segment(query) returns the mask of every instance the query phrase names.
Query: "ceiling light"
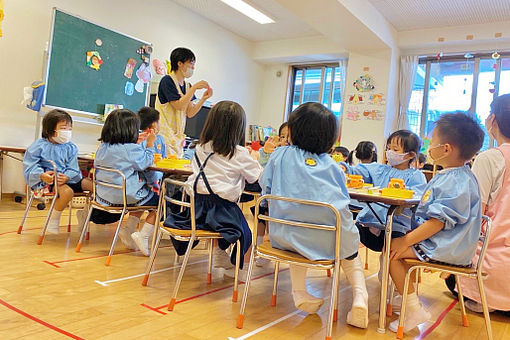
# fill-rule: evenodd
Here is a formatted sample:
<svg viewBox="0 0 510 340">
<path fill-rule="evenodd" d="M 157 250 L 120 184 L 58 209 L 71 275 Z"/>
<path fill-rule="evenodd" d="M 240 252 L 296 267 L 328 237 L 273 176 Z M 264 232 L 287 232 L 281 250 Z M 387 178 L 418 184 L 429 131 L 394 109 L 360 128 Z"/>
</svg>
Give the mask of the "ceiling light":
<svg viewBox="0 0 510 340">
<path fill-rule="evenodd" d="M 241 0 L 220 0 L 224 3 L 242 13 L 258 23 L 263 24 L 274 23 L 274 20 L 264 14 L 250 5 L 245 2 Z"/>
</svg>

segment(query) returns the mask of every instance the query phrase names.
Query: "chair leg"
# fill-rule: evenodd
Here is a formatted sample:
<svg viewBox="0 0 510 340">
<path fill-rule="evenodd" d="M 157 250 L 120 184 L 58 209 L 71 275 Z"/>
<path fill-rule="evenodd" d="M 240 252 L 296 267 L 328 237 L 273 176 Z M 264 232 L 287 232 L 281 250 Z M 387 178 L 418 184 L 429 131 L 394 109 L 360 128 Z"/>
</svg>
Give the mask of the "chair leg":
<svg viewBox="0 0 510 340">
<path fill-rule="evenodd" d="M 235 267 L 234 284 L 234 288 L 232 298 L 232 302 L 237 302 L 238 298 L 238 294 L 239 276 L 240 259 L 241 253 L 241 249 L 240 242 L 238 239 L 236 242 L 236 262 Z"/>
<path fill-rule="evenodd" d="M 105 265 L 108 266 L 110 265 L 112 254 L 113 256 L 115 246 L 118 236 L 126 210 L 124 209 L 121 214 L 120 219 L 117 226 L 111 246 L 109 253 L 106 260 Z"/>
<path fill-rule="evenodd" d="M 485 319 L 486 329 L 488 337 L 489 340 L 493 340 L 493 337 L 490 318 L 486 297 L 483 285 L 483 280 L 481 276 L 482 275 L 477 275 L 477 279 L 479 288 L 479 292 L 483 309 L 484 319 Z"/>
<path fill-rule="evenodd" d="M 399 324 L 396 335 L 397 339 L 403 339 L 404 331 L 404 324 L 406 308 L 407 299 L 408 295 L 408 291 L 410 279 L 410 275 L 411 275 L 414 269 L 412 266 L 407 272 L 405 278 L 404 286 L 404 290 L 402 296 L 402 302 L 400 315 L 399 320 Z"/>
<path fill-rule="evenodd" d="M 27 204 L 26 203 L 26 208 L 21 222 L 17 232 L 19 234 L 21 234 L 22 230 L 28 214 L 30 208 L 33 200 L 34 196 L 33 192 L 30 191 L 30 192 Z"/>
<path fill-rule="evenodd" d="M 458 295 L 458 299 L 460 303 L 462 320 L 462 323 L 464 327 L 469 327 L 469 323 L 467 317 L 466 311 L 465 308 L 464 299 L 460 283 L 458 275 L 454 275 L 457 283 Z"/>
<path fill-rule="evenodd" d="M 368 247 L 365 247 L 365 260 L 364 269 L 367 270 L 369 269 L 368 261 L 369 255 L 369 251 Z"/>
<path fill-rule="evenodd" d="M 213 246 L 214 240 L 212 239 L 210 239 L 208 243 L 208 266 L 207 279 L 206 283 L 209 284 L 211 284 L 212 280 L 212 271 L 213 253 Z"/>
<path fill-rule="evenodd" d="M 333 315 L 333 322 L 337 322 L 338 320 L 338 294 L 337 294 L 332 302 L 333 306 L 334 306 Z"/>
<path fill-rule="evenodd" d="M 68 219 L 67 232 L 71 232 L 71 227 L 72 211 L 72 199 L 70 203 L 69 201 L 69 215 Z"/>
<path fill-rule="evenodd" d="M 142 286 L 147 286 L 147 284 L 150 274 L 151 271 L 155 261 L 156 254 L 158 250 L 162 237 L 162 232 L 158 230 L 158 231 L 154 245 L 153 249 L 152 249 L 150 258 L 147 264 L 147 266 L 144 278 L 142 282 Z"/>
<path fill-rule="evenodd" d="M 331 277 L 331 269 L 327 269 L 327 277 Z"/>
<path fill-rule="evenodd" d="M 48 212 L 44 225 L 41 231 L 41 233 L 37 242 L 38 245 L 41 245 L 47 229 L 48 224 L 52 214 L 57 197 L 57 195 L 54 195 L 53 199 Z"/>
<path fill-rule="evenodd" d="M 388 288 L 389 295 L 387 307 L 386 311 L 386 315 L 391 318 L 392 314 L 393 301 L 395 286 L 392 280 L 390 280 L 389 285 L 389 290 Z"/>
<path fill-rule="evenodd" d="M 80 235 L 80 238 L 75 250 L 76 252 L 80 252 L 83 240 L 86 233 L 88 234 L 88 230 L 90 222 L 90 218 L 92 213 L 93 208 L 92 205 L 90 205 L 86 220 L 85 219 L 84 225 L 82 231 Z"/>
<path fill-rule="evenodd" d="M 244 319 L 244 315 L 246 304 L 248 294 L 251 281 L 252 274 L 255 258 L 256 252 L 255 247 L 252 247 L 252 251 L 250 257 L 250 262 L 249 262 L 247 278 L 245 285 L 241 306 L 236 325 L 236 328 L 241 329 L 243 328 Z"/>
<path fill-rule="evenodd" d="M 335 263 L 333 275 L 333 280 L 331 284 L 331 298 L 329 316 L 328 315 L 327 331 L 325 339 L 330 340 L 332 339 L 332 333 L 334 318 L 334 310 L 337 309 L 338 289 L 340 274 L 340 263 L 339 261 Z"/>
<path fill-rule="evenodd" d="M 175 305 L 176 299 L 177 294 L 184 274 L 185 269 L 189 259 L 193 244 L 195 239 L 193 238 L 194 237 L 190 238 L 186 252 L 184 256 L 183 262 L 180 269 L 176 284 L 174 288 L 170 302 L 168 308 L 169 311 L 173 311 Z"/>
<path fill-rule="evenodd" d="M 271 306 L 274 307 L 276 306 L 277 294 L 277 289 L 279 270 L 279 262 L 277 261 L 275 261 L 274 274 L 273 291 L 271 299 Z"/>
</svg>

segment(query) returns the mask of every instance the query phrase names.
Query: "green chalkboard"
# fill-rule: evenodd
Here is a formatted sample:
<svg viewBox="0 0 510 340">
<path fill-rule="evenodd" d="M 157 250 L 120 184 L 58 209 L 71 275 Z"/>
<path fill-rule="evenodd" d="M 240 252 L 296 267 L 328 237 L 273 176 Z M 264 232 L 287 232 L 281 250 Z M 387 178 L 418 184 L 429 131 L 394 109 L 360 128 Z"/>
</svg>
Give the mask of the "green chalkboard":
<svg viewBox="0 0 510 340">
<path fill-rule="evenodd" d="M 147 103 L 150 82 L 145 84 L 141 93 L 135 90 L 132 95 L 125 94 L 126 81 L 132 82 L 133 86 L 139 81 L 136 72 L 143 62 L 137 50 L 148 43 L 105 28 L 54 8 L 53 21 L 46 78 L 46 88 L 43 104 L 47 106 L 88 113 L 103 113 L 105 104 L 120 104 L 134 112 Z M 87 51 L 98 51 L 103 63 L 98 71 L 87 65 Z M 127 78 L 124 73 L 129 58 L 135 59 L 136 63 L 131 78 Z M 101 47 L 96 44 L 96 39 L 101 39 Z"/>
</svg>

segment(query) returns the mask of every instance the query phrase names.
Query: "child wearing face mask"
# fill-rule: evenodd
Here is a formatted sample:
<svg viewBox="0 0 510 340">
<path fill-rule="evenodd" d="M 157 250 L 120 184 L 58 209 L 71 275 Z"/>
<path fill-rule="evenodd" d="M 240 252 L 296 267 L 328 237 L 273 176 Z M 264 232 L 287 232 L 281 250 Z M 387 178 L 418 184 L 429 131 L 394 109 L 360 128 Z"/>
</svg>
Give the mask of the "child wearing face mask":
<svg viewBox="0 0 510 340">
<path fill-rule="evenodd" d="M 466 164 L 481 147 L 484 139 L 484 133 L 477 122 L 466 113 L 443 114 L 436 123 L 428 151 L 431 159 L 437 164 L 443 167 L 431 180 L 426 187 L 412 223 L 412 230 L 404 236 L 392 241 L 390 253 L 390 273 L 399 293 L 403 293 L 405 282 L 405 276 L 409 268 L 404 259 L 417 259 L 424 262 L 453 265 L 461 267 L 470 267 L 476 251 L 481 227 L 481 211 L 482 203 L 477 179 Z M 408 293 L 407 307 L 409 311 L 405 316 L 403 331 L 407 332 L 429 319 L 430 315 L 420 303 L 413 284 L 410 281 Z M 399 319 L 390 324 L 389 329 L 396 333 Z"/>
<path fill-rule="evenodd" d="M 54 183 L 55 176 L 57 176 L 58 194 L 47 228 L 47 232 L 54 234 L 58 234 L 61 214 L 72 199 L 75 192 L 92 191 L 92 182 L 87 178 L 83 178 L 78 165 L 78 149 L 76 145 L 71 142 L 72 130 L 72 118 L 68 113 L 62 110 L 55 109 L 47 113 L 44 117 L 42 123 L 42 137 L 30 145 L 25 153 L 23 163 L 24 175 L 27 185 L 33 190 L 38 190 L 47 186 L 51 187 Z M 49 160 L 55 162 L 57 170 L 55 174 Z M 82 215 L 82 211 L 79 211 L 80 215 Z"/>
<path fill-rule="evenodd" d="M 398 130 L 390 135 L 386 142 L 386 148 L 385 157 L 387 164 L 374 163 L 359 164 L 356 166 L 350 166 L 345 163 L 340 163 L 345 167 L 348 174 L 362 175 L 365 183 L 371 183 L 375 186 L 383 188 L 388 186 L 390 179 L 395 178 L 403 179 L 407 189 L 414 190 L 416 196 L 421 196 L 426 183 L 426 178 L 422 172 L 410 166 L 418 154 L 421 144 L 420 138 L 412 132 L 407 130 Z M 360 240 L 365 246 L 374 251 L 382 251 L 384 243 L 387 208 L 379 205 L 372 205 L 373 211 L 364 203 L 365 207 L 361 210 L 357 217 L 356 225 L 360 233 Z M 403 213 L 393 218 L 393 223 L 392 238 L 396 238 L 404 236 L 406 232 L 410 230 L 412 213 L 409 209 L 405 209 Z"/>
</svg>

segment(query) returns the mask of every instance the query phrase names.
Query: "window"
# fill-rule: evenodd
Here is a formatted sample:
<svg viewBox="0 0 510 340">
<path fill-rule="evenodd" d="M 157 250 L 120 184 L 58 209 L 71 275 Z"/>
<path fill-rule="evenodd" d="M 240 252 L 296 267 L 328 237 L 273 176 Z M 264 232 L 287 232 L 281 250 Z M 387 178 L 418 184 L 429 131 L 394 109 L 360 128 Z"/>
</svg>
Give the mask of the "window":
<svg viewBox="0 0 510 340">
<path fill-rule="evenodd" d="M 341 85 L 344 81 L 345 75 L 342 68 L 337 64 L 328 64 L 324 65 L 320 65 L 298 66 L 294 66 L 292 74 L 291 87 L 289 94 L 289 102 L 287 115 L 301 104 L 308 102 L 317 102 L 322 104 L 331 110 L 339 119 L 342 109 Z"/>
<path fill-rule="evenodd" d="M 493 59 L 491 54 L 481 54 L 473 55 L 468 58 L 464 56 L 450 56 L 437 60 L 433 58 L 420 58 L 415 81 L 408 109 L 408 119 L 410 129 L 422 137 L 430 137 L 433 128 L 433 124 L 443 113 L 458 111 L 463 111 L 471 115 L 481 123 L 483 129 L 485 130 L 485 120 L 490 112 L 490 102 L 499 94 L 510 93 L 510 53 L 501 53 L 500 59 Z M 482 149 L 486 149 L 492 144 L 487 132 Z"/>
</svg>

